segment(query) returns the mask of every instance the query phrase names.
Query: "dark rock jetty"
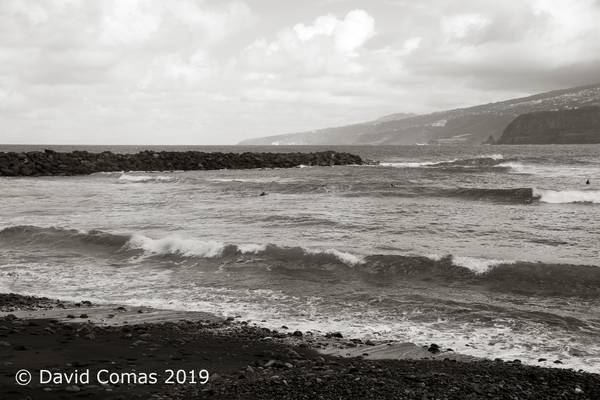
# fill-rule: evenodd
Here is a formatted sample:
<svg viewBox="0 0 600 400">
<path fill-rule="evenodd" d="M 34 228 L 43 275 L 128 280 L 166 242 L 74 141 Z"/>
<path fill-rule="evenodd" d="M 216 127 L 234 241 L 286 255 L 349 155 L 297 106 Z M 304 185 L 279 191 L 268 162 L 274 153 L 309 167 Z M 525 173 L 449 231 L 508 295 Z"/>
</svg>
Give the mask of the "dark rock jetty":
<svg viewBox="0 0 600 400">
<path fill-rule="evenodd" d="M 360 157 L 352 154 L 329 151 L 306 153 L 253 153 L 249 152 L 241 153 L 222 153 L 218 152 L 210 153 L 193 151 L 181 152 L 163 152 L 145 151 L 135 154 L 116 154 L 111 152 L 91 153 L 84 151 L 75 151 L 67 153 L 61 153 L 50 150 L 18 153 L 12 152 L 0 153 L 0 176 L 26 176 L 83 175 L 101 172 L 126 171 L 204 170 L 231 169 L 278 168 L 290 168 L 302 165 L 313 166 L 325 166 L 359 164 L 364 163 Z"/>
</svg>

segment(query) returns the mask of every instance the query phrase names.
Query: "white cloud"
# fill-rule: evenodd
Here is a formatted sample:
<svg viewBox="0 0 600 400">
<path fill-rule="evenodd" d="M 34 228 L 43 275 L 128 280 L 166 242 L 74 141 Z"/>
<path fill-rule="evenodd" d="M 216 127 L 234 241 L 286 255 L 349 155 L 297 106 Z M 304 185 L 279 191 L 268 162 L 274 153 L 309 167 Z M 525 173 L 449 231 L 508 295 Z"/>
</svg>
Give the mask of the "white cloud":
<svg viewBox="0 0 600 400">
<path fill-rule="evenodd" d="M 405 54 L 409 54 L 416 50 L 421 46 L 422 38 L 423 37 L 412 37 L 414 38 L 410 38 L 405 41 L 402 47 L 404 55 Z"/>
<path fill-rule="evenodd" d="M 349 12 L 341 23 L 339 23 L 335 30 L 335 41 L 338 51 L 346 53 L 352 53 L 356 50 L 364 45 L 375 34 L 374 23 L 374 18 L 365 11 L 363 10 L 354 10 Z"/>
<path fill-rule="evenodd" d="M 343 19 L 339 19 L 333 15 L 318 16 L 311 25 L 306 25 L 299 23 L 278 33 L 275 39 L 270 41 L 264 38 L 258 39 L 245 49 L 242 59 L 243 65 L 252 70 L 265 72 L 269 71 L 290 74 L 299 80 L 304 76 L 315 76 L 320 74 L 331 75 L 353 75 L 363 72 L 363 67 L 357 59 L 361 49 L 369 39 L 375 35 L 375 19 L 363 10 L 352 10 L 346 14 Z"/>
<path fill-rule="evenodd" d="M 138 88 L 143 90 L 152 89 L 168 90 L 179 89 L 187 90 L 192 89 L 198 84 L 211 77 L 215 71 L 215 67 L 207 54 L 203 50 L 198 50 L 185 58 L 181 55 L 176 53 L 167 54 L 155 57 L 138 84 Z"/>
<path fill-rule="evenodd" d="M 314 38 L 315 37 L 320 35 L 325 36 L 332 36 L 337 26 L 340 22 L 335 16 L 331 15 L 327 15 L 325 16 L 321 16 L 316 18 L 313 25 L 309 25 L 307 26 L 301 23 L 295 25 L 293 29 L 297 35 L 301 42 L 305 42 Z"/>
<path fill-rule="evenodd" d="M 145 3 L 140 0 L 114 0 L 104 3 L 105 14 L 102 20 L 100 38 L 101 43 L 110 45 L 131 44 L 142 42 L 149 39 L 151 35 L 157 32 L 161 22 L 161 17 L 157 9 L 149 10 L 151 3 Z"/>
<path fill-rule="evenodd" d="M 460 40 L 478 35 L 482 31 L 492 23 L 490 18 L 480 14 L 460 14 L 442 18 L 442 32 L 447 37 Z"/>
<path fill-rule="evenodd" d="M 333 15 L 326 15 L 317 17 L 314 21 L 312 25 L 296 24 L 291 30 L 295 35 L 290 36 L 290 32 L 286 31 L 280 33 L 281 44 L 285 46 L 291 40 L 297 39 L 301 42 L 307 42 L 313 40 L 330 40 L 335 50 L 340 53 L 351 54 L 356 50 L 363 46 L 367 41 L 375 35 L 375 22 L 373 17 L 364 10 L 360 9 L 356 9 L 347 13 L 342 21 Z M 275 42 L 274 45 L 278 48 L 283 47 Z"/>
</svg>

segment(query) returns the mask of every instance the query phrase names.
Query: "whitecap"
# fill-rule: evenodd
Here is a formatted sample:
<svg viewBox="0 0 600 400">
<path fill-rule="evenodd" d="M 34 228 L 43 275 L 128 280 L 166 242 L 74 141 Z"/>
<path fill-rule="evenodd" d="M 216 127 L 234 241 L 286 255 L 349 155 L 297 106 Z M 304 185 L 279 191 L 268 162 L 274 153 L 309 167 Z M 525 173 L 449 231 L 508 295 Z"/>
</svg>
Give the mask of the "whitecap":
<svg viewBox="0 0 600 400">
<path fill-rule="evenodd" d="M 176 178 L 169 176 L 163 176 L 141 175 L 136 175 L 122 174 L 118 179 L 119 182 L 143 183 L 146 182 L 172 182 L 176 181 Z"/>
<path fill-rule="evenodd" d="M 126 246 L 133 249 L 139 249 L 151 255 L 178 255 L 188 257 L 217 257 L 221 255 L 225 247 L 222 242 L 212 241 L 206 241 L 187 239 L 175 235 L 166 237 L 161 239 L 152 239 L 142 235 L 134 235 L 128 242 Z"/>
<path fill-rule="evenodd" d="M 570 190 L 560 191 L 541 189 L 534 189 L 533 193 L 534 197 L 538 197 L 540 202 L 556 204 L 571 203 L 593 203 L 597 204 L 600 203 L 600 190 Z"/>
</svg>

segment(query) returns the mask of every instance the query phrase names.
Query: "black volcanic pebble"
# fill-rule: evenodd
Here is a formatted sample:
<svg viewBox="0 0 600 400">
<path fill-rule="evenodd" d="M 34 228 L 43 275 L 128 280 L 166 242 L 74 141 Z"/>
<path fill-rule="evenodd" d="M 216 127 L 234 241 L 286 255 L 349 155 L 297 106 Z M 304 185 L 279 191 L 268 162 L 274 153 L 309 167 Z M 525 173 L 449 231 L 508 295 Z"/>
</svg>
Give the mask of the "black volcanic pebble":
<svg viewBox="0 0 600 400">
<path fill-rule="evenodd" d="M 427 351 L 432 353 L 435 354 L 439 353 L 440 351 L 440 346 L 434 343 L 428 347 Z"/>
</svg>

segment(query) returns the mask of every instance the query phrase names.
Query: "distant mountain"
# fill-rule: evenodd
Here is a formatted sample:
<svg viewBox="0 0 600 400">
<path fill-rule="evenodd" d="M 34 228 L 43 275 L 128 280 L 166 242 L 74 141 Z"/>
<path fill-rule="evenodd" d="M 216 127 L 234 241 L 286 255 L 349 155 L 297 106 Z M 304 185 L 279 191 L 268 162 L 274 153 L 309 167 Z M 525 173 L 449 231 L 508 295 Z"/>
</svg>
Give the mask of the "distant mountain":
<svg viewBox="0 0 600 400">
<path fill-rule="evenodd" d="M 555 111 L 544 111 L 525 114 L 520 115 L 508 125 L 497 144 L 577 144 L 600 143 L 600 107 L 584 107 L 583 108 Z"/>
<path fill-rule="evenodd" d="M 508 124 L 520 115 L 540 111 L 552 111 L 600 105 L 600 82 L 599 84 L 553 91 L 522 98 L 459 109 L 437 112 L 425 115 L 393 114 L 373 121 L 340 127 L 328 128 L 312 131 L 280 135 L 244 140 L 239 144 L 250 145 L 267 145 L 271 144 L 290 145 L 314 145 L 339 144 L 348 145 L 373 144 L 411 144 L 426 143 L 430 144 L 445 143 L 468 143 L 479 144 L 492 138 L 496 140 L 500 138 Z"/>
</svg>

